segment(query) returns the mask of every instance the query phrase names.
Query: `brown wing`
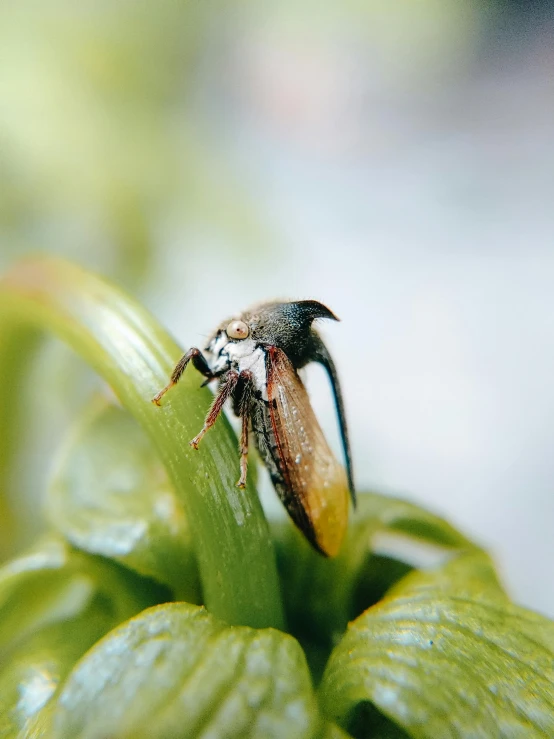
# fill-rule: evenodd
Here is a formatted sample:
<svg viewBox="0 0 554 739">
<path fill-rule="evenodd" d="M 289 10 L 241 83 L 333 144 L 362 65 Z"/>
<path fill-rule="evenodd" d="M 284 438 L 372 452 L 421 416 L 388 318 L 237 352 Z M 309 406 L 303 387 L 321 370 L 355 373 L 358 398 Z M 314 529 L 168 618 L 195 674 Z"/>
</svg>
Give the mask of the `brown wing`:
<svg viewBox="0 0 554 739">
<path fill-rule="evenodd" d="M 269 411 L 278 451 L 281 471 L 287 489 L 283 501 L 295 523 L 318 549 L 328 556 L 333 556 L 338 553 L 347 527 L 349 491 L 345 470 L 331 452 L 311 406 L 307 392 L 295 369 L 283 351 L 271 346 L 268 350 L 267 375 Z"/>
</svg>

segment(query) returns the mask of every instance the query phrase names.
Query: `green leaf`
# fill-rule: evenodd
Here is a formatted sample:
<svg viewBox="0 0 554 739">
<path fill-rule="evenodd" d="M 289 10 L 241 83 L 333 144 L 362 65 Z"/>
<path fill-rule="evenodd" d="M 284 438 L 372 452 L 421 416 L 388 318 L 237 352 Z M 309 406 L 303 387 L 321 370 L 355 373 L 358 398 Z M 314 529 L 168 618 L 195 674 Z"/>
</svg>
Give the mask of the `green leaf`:
<svg viewBox="0 0 554 739">
<path fill-rule="evenodd" d="M 151 577 L 173 589 L 176 599 L 200 603 L 198 575 L 193 553 L 190 533 L 183 508 L 149 439 L 136 422 L 126 411 L 97 397 L 66 444 L 49 489 L 48 511 L 51 522 L 74 545 L 89 552 L 114 559 L 143 575 Z"/>
<path fill-rule="evenodd" d="M 317 735 L 317 739 L 351 739 L 351 735 L 349 734 L 340 727 L 334 723 L 326 721 L 322 729 L 322 733 Z"/>
<path fill-rule="evenodd" d="M 175 343 L 146 310 L 109 283 L 63 260 L 36 258 L 19 263 L 0 282 L 0 306 L 4 319 L 24 329 L 30 325 L 53 332 L 66 341 L 109 383 L 124 406 L 150 436 L 172 481 L 192 532 L 204 598 L 209 610 L 229 623 L 255 626 L 283 626 L 283 615 L 273 546 L 258 497 L 250 482 L 244 491 L 236 486 L 239 472 L 237 441 L 226 419 L 222 418 L 204 439 L 198 453 L 189 447 L 189 441 L 199 430 L 212 397 L 209 390 L 200 388 L 200 377 L 191 367 L 160 409 L 150 402 L 157 391 L 164 387 L 181 352 Z M 245 562 L 248 568 L 248 577 L 244 577 Z"/>
<path fill-rule="evenodd" d="M 474 547 L 475 545 L 442 518 L 410 502 L 390 496 L 373 493 L 367 493 L 361 496 L 356 518 L 358 523 L 366 528 L 367 533 L 373 535 L 382 531 L 390 533 L 403 534 L 415 540 L 449 548 L 460 548 Z"/>
<path fill-rule="evenodd" d="M 497 584 L 492 566 L 484 553 L 471 552 L 454 558 L 435 572 L 413 573 L 400 582 L 382 602 L 374 606 L 352 623 L 343 639 L 333 651 L 321 685 L 322 705 L 332 719 L 356 731 L 356 736 L 373 737 L 371 722 L 360 728 L 360 714 L 367 702 L 412 737 L 439 739 L 443 737 L 504 737 L 513 739 L 554 737 L 554 624 L 543 617 L 511 604 Z"/>
<path fill-rule="evenodd" d="M 428 570 L 413 571 L 388 590 L 387 596 L 402 595 L 408 591 L 411 595 L 421 591 L 431 590 L 434 594 L 455 592 L 459 595 L 466 594 L 474 599 L 482 598 L 486 600 L 493 598 L 508 602 L 509 599 L 500 582 L 493 564 L 489 556 L 482 550 L 476 549 L 463 551 L 447 559 L 443 566 Z"/>
<path fill-rule="evenodd" d="M 77 552 L 62 541 L 51 537 L 23 556 L 0 568 L 0 737 L 41 736 L 39 728 L 44 720 L 44 712 L 62 681 L 85 651 L 110 629 L 153 603 L 160 594 L 132 574 L 109 562 Z"/>
<path fill-rule="evenodd" d="M 315 553 L 289 524 L 275 527 L 279 567 L 288 622 L 292 633 L 299 639 L 309 654 L 311 667 L 316 672 L 324 665 L 330 649 L 343 633 L 348 623 L 365 609 L 382 598 L 388 589 L 416 566 L 445 558 L 454 551 L 475 549 L 475 545 L 442 519 L 408 502 L 374 493 L 363 493 L 358 495 L 358 505 L 352 519 L 346 540 L 339 555 L 333 559 L 325 559 Z"/>
<path fill-rule="evenodd" d="M 74 669 L 60 695 L 53 716 L 53 733 L 57 738 L 92 739 L 109 736 L 141 738 L 194 737 L 288 739 L 317 737 L 333 735 L 330 727 L 324 727 L 320 718 L 304 656 L 297 642 L 287 635 L 271 629 L 256 630 L 245 627 L 229 627 L 213 618 L 202 608 L 182 603 L 173 603 L 153 608 L 115 629 L 90 651 Z"/>
</svg>

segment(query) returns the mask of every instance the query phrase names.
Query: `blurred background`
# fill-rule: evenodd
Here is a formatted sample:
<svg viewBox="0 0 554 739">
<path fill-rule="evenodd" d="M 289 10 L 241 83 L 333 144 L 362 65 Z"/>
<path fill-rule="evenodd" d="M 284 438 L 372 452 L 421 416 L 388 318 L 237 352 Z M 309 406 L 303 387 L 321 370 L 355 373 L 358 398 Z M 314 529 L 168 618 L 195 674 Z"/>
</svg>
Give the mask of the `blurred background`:
<svg viewBox="0 0 554 739">
<path fill-rule="evenodd" d="M 350 423 L 357 487 L 402 495 L 443 515 L 491 551 L 515 600 L 554 617 L 554 340 L 554 11 L 551 3 L 532 1 L 377 0 L 250 2 L 59 0 L 0 1 L 0 269 L 29 252 L 61 254 L 116 280 L 147 305 L 184 346 L 201 345 L 220 320 L 255 301 L 277 297 L 320 299 L 343 319 L 322 329 L 340 370 Z M 98 381 L 65 347 L 49 341 L 34 359 L 25 393 L 14 376 L 3 378 L 27 422 L 18 431 L 18 457 L 9 470 L 8 501 L 14 535 L 4 554 L 29 542 L 41 528 L 40 499 L 59 442 Z M 317 369 L 308 373 L 308 383 L 324 426 L 339 448 L 326 379 Z M 5 432 L 0 438 L 0 468 L 8 460 Z"/>
</svg>

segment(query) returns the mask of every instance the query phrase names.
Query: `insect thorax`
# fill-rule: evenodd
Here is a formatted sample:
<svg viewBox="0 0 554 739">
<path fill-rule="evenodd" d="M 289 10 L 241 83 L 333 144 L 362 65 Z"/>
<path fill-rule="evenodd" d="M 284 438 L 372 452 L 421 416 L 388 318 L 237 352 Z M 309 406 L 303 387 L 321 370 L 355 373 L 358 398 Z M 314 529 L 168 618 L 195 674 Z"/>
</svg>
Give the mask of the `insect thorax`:
<svg viewBox="0 0 554 739">
<path fill-rule="evenodd" d="M 210 357 L 210 367 L 215 374 L 231 370 L 241 373 L 247 371 L 251 373 L 254 386 L 256 390 L 261 392 L 263 398 L 267 400 L 267 381 L 265 351 L 251 338 L 239 341 L 230 340 L 224 331 L 220 331 L 210 342 L 207 347 Z"/>
</svg>

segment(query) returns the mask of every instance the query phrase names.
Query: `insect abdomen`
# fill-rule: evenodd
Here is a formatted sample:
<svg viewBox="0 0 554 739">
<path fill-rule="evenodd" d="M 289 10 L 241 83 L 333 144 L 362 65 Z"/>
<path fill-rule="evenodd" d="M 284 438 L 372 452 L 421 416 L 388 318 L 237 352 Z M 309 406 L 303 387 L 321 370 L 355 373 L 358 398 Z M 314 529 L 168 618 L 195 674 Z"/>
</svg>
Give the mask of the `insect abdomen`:
<svg viewBox="0 0 554 739">
<path fill-rule="evenodd" d="M 297 526 L 317 550 L 322 551 L 317 542 L 314 529 L 307 513 L 301 501 L 288 486 L 283 473 L 278 445 L 273 429 L 269 411 L 268 402 L 261 399 L 255 399 L 251 407 L 251 414 L 252 428 L 257 448 L 269 473 L 276 492 Z"/>
</svg>

